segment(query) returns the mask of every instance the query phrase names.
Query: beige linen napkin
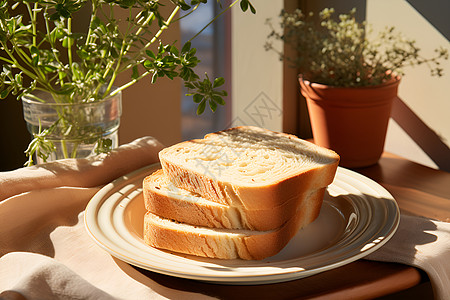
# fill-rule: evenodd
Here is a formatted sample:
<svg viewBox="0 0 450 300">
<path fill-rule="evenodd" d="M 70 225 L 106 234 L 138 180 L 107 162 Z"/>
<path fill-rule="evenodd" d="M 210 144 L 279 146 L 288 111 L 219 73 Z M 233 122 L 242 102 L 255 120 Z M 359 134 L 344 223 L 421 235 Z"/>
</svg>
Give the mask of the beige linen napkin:
<svg viewBox="0 0 450 300">
<path fill-rule="evenodd" d="M 108 154 L 103 154 L 84 159 L 67 159 L 31 167 L 18 169 L 13 171 L 0 173 L 0 201 L 7 198 L 21 193 L 39 189 L 50 188 L 62 186 L 81 187 L 93 187 L 106 184 L 114 179 L 119 177 L 139 168 L 158 161 L 158 152 L 163 146 L 155 138 L 145 137 L 136 140 L 131 143 L 121 146 Z"/>
<path fill-rule="evenodd" d="M 145 137 L 120 147 L 109 154 L 83 159 L 70 159 L 33 167 L 23 168 L 9 172 L 0 172 L 0 299 L 69 299 L 195 299 L 210 298 L 202 295 L 167 288 L 148 278 L 132 267 L 114 258 L 94 243 L 84 228 L 84 210 L 91 197 L 105 184 L 125 174 L 158 161 L 157 153 L 163 146 L 153 138 Z"/>
<path fill-rule="evenodd" d="M 425 271 L 429 277 L 432 284 L 435 299 L 447 300 L 450 299 L 450 223 L 442 222 L 414 216 L 401 215 L 399 227 L 393 237 L 381 248 L 365 258 L 370 260 L 400 263 L 417 267 Z"/>
</svg>

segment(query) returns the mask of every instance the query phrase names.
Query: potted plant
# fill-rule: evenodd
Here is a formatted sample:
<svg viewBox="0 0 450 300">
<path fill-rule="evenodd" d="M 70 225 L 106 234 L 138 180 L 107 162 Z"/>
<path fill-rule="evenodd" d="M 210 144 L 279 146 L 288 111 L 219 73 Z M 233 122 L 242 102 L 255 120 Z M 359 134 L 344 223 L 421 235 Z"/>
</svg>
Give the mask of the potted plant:
<svg viewBox="0 0 450 300">
<path fill-rule="evenodd" d="M 439 64 L 440 59 L 448 59 L 448 50 L 441 48 L 436 50 L 436 56 L 427 59 L 420 55 L 420 50 L 413 40 L 406 39 L 392 27 L 380 32 L 377 37 L 373 37 L 373 32 L 367 28 L 367 23 L 355 21 L 355 8 L 347 14 L 340 14 L 336 20 L 333 8 L 321 10 L 318 18 L 311 13 L 305 14 L 300 10 L 290 13 L 283 11 L 280 16 L 282 32 L 277 32 L 269 19 L 268 24 L 272 29 L 265 46 L 266 50 L 276 51 L 282 59 L 288 62 L 298 69 L 302 96 L 306 98 L 314 140 L 319 145 L 333 149 L 341 155 L 341 165 L 348 167 L 362 167 L 376 163 L 382 154 L 392 102 L 397 96 L 397 89 L 403 74 L 403 67 L 425 64 L 430 67 L 431 75 L 441 76 L 443 71 Z M 273 46 L 273 40 L 280 40 L 296 50 L 297 56 L 287 57 Z"/>
<path fill-rule="evenodd" d="M 187 11 L 186 16 L 195 12 L 198 6 L 204 4 L 208 0 L 191 0 L 188 5 L 185 0 L 150 1 L 146 0 L 15 0 L 0 0 L 0 44 L 2 69 L 0 75 L 0 99 L 12 93 L 22 100 L 27 127 L 34 137 L 26 151 L 29 166 L 34 163 L 33 156 L 41 161 L 71 157 L 83 157 L 92 153 L 107 152 L 118 142 L 116 136 L 121 110 L 121 91 L 147 77 L 153 84 L 161 77 L 175 78 L 180 77 L 198 105 L 197 113 L 201 115 L 207 104 L 214 111 L 218 105 L 223 105 L 226 92 L 219 89 L 224 82 L 223 78 L 217 78 L 211 81 L 208 77 L 201 79 L 193 69 L 199 63 L 196 52 L 189 41 L 179 49 L 174 41 L 164 40 L 164 33 L 177 19 L 179 10 Z M 74 32 L 73 27 L 82 8 L 89 13 L 89 19 L 86 32 Z M 238 3 L 243 11 L 255 11 L 249 0 L 236 0 L 222 10 L 205 28 L 220 15 Z M 130 81 L 120 86 L 115 86 L 116 79 L 119 74 L 127 71 L 131 73 Z M 116 9 L 128 10 L 128 17 L 124 20 L 116 19 Z M 163 14 L 162 7 L 171 9 L 169 14 Z"/>
</svg>

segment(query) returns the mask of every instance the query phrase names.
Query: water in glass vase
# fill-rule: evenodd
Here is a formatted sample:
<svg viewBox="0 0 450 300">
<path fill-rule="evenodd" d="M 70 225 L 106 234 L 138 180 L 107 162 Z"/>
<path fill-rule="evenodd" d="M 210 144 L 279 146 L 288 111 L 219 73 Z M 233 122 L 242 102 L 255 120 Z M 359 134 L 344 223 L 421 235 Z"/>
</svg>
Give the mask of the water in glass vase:
<svg viewBox="0 0 450 300">
<path fill-rule="evenodd" d="M 47 141 L 51 141 L 54 147 L 46 161 L 51 161 L 66 158 L 83 158 L 97 153 L 98 143 L 101 142 L 112 143 L 108 146 L 115 149 L 118 145 L 118 131 L 122 109 L 121 98 L 121 92 L 102 100 L 93 102 L 69 103 L 56 103 L 53 99 L 50 94 L 44 95 L 39 95 L 39 98 L 46 97 L 45 102 L 41 102 L 31 97 L 22 96 L 23 112 L 28 130 L 33 138 L 47 131 L 45 136 Z M 38 163 L 43 163 L 44 159 L 36 155 L 33 160 Z"/>
</svg>

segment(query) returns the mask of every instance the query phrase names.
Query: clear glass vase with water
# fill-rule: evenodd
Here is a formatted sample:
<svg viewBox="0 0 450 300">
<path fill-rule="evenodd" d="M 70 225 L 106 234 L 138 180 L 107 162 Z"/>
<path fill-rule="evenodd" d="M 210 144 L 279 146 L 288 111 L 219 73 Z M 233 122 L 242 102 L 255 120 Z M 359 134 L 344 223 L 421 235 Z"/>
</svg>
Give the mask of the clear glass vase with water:
<svg viewBox="0 0 450 300">
<path fill-rule="evenodd" d="M 33 142 L 39 142 L 40 136 L 45 136 L 46 142 L 51 148 L 47 157 L 36 152 L 33 159 L 38 164 L 46 161 L 50 161 L 67 158 L 84 158 L 99 153 L 105 148 L 116 148 L 118 145 L 118 130 L 120 123 L 120 118 L 122 111 L 122 96 L 120 91 L 114 95 L 98 101 L 79 102 L 73 103 L 57 102 L 50 93 L 40 93 L 37 97 L 27 96 L 22 96 L 23 112 L 28 130 L 32 136 Z"/>
</svg>

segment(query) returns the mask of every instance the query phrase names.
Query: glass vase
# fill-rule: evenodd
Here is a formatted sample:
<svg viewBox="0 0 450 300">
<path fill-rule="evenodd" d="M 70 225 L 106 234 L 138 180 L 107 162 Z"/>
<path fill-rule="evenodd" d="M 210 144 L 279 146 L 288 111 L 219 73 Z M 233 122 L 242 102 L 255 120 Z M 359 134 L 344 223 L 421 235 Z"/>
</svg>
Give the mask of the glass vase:
<svg viewBox="0 0 450 300">
<path fill-rule="evenodd" d="M 56 103 L 51 94 L 47 93 L 34 94 L 45 102 L 42 102 L 34 99 L 34 97 L 26 96 L 22 96 L 23 112 L 28 130 L 33 138 L 40 135 L 47 129 L 46 139 L 53 144 L 53 150 L 45 160 L 41 157 L 34 155 L 34 161 L 39 164 L 48 161 L 52 161 L 67 158 L 83 158 L 97 154 L 98 143 L 102 141 L 109 141 L 111 149 L 118 147 L 118 131 L 122 109 L 122 95 L 119 91 L 118 93 L 102 100 L 93 102 L 69 103 Z"/>
</svg>

